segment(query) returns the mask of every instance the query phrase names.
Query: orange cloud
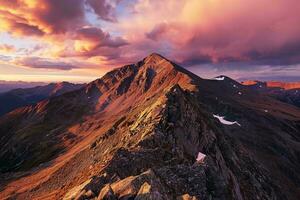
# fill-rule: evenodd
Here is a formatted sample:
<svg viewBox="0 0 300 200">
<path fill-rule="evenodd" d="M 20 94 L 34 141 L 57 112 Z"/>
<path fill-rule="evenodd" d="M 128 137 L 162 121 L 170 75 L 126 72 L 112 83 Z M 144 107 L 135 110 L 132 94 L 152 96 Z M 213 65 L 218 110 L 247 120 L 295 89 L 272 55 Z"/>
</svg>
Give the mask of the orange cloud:
<svg viewBox="0 0 300 200">
<path fill-rule="evenodd" d="M 101 47 L 110 47 L 115 48 L 126 45 L 127 43 L 125 40 L 119 37 L 114 38 L 109 35 L 111 34 L 102 31 L 100 28 L 92 27 L 84 27 L 82 28 L 77 30 L 75 38 L 75 50 L 78 52 L 89 52 Z"/>
<path fill-rule="evenodd" d="M 108 32 L 104 31 L 100 28 L 93 27 L 86 18 L 87 9 L 95 14 L 100 19 L 112 22 L 117 22 L 114 13 L 114 7 L 120 1 L 75 0 L 0 0 L 0 32 L 6 32 L 14 36 L 30 37 L 34 36 L 41 44 L 36 48 L 23 49 L 19 52 L 24 56 L 31 56 L 30 58 L 18 60 L 13 64 L 30 67 L 40 68 L 53 68 L 64 69 L 75 68 L 69 65 L 69 57 L 76 57 L 80 60 L 82 56 L 86 58 L 93 57 L 101 57 L 108 60 L 119 57 L 120 53 L 118 48 L 129 44 L 123 38 L 111 36 Z M 57 68 L 54 64 L 58 64 L 52 61 L 60 58 L 66 60 L 59 63 Z"/>
<path fill-rule="evenodd" d="M 38 35 L 58 33 L 62 33 L 67 31 L 68 29 L 76 27 L 84 24 L 84 6 L 82 0 L 63 0 L 58 2 L 57 0 L 16 0 L 12 1 L 2 0 L 0 2 L 0 21 L 1 23 L 0 30 L 9 32 L 16 35 Z"/>
<path fill-rule="evenodd" d="M 5 53 L 12 53 L 16 51 L 15 47 L 12 45 L 4 44 L 0 44 L 0 52 Z"/>
<path fill-rule="evenodd" d="M 113 6 L 105 1 L 83 0 L 8 0 L 0 0 L 0 31 L 5 31 L 15 35 L 36 35 L 40 36 L 46 34 L 59 34 L 74 30 L 88 24 L 88 23 L 85 17 L 85 5 L 92 9 L 99 18 L 104 20 L 113 21 Z"/>
</svg>

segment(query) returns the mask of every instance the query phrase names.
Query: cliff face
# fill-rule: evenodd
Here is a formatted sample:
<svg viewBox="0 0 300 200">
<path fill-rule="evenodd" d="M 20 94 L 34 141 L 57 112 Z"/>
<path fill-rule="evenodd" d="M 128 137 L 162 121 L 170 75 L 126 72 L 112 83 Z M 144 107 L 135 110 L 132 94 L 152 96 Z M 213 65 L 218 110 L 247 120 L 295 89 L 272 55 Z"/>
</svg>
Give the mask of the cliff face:
<svg viewBox="0 0 300 200">
<path fill-rule="evenodd" d="M 125 66 L 110 72 L 100 79 L 93 81 L 81 90 L 56 97 L 33 106 L 17 110 L 0 119 L 1 144 L 0 165 L 2 171 L 1 178 L 1 195 L 5 198 L 30 199 L 185 199 L 299 199 L 300 151 L 300 111 L 294 107 L 277 101 L 263 94 L 259 94 L 227 77 L 223 77 L 218 80 L 204 80 L 157 54 L 152 54 L 136 64 Z M 238 122 L 229 125 L 214 116 L 222 116 L 225 121 Z M 197 159 L 199 153 L 206 158 Z"/>
</svg>

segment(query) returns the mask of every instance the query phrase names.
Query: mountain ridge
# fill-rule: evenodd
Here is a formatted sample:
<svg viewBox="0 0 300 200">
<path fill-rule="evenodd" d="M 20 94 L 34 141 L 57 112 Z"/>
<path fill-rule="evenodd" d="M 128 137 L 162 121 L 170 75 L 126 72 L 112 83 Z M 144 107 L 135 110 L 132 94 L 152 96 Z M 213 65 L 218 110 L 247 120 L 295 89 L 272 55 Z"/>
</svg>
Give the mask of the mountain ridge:
<svg viewBox="0 0 300 200">
<path fill-rule="evenodd" d="M 157 54 L 152 54 L 139 62 L 116 69 L 78 90 L 64 94 L 12 112 L 0 119 L 0 142 L 2 146 L 0 153 L 1 172 L 0 195 L 7 198 L 26 199 L 98 199 L 113 198 L 117 199 L 128 198 L 173 199 L 187 197 L 201 199 L 297 199 L 297 184 L 300 179 L 297 153 L 299 148 L 300 111 L 294 107 L 257 92 L 232 80 L 205 80 Z M 227 120 L 236 121 L 241 125 L 226 125 L 214 117 L 215 114 L 225 116 Z M 199 163 L 195 160 L 200 151 L 206 156 L 204 163 Z"/>
</svg>

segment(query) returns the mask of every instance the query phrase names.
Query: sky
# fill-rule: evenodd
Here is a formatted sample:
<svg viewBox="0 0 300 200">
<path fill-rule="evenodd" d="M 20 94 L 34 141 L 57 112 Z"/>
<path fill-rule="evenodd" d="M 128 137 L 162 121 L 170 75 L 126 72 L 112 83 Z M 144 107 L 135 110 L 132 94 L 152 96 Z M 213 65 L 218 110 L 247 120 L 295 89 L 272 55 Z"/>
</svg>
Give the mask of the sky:
<svg viewBox="0 0 300 200">
<path fill-rule="evenodd" d="M 299 0 L 153 0 L 0 0 L 0 80 L 14 80 L 52 82 L 57 81 L 88 82 L 100 77 L 110 70 L 123 65 L 137 62 L 153 52 L 158 53 L 204 78 L 209 78 L 220 75 L 226 75 L 239 80 L 251 79 L 268 80 L 300 81 L 300 4 Z"/>
</svg>

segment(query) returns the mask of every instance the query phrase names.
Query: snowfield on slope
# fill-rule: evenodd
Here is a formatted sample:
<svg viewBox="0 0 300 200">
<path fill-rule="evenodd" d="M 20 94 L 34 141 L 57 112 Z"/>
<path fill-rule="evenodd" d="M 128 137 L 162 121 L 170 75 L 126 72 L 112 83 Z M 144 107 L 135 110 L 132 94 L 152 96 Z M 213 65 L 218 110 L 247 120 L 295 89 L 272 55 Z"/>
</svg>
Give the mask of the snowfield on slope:
<svg viewBox="0 0 300 200">
<path fill-rule="evenodd" d="M 223 76 L 221 77 L 217 77 L 213 79 L 216 80 L 221 81 L 225 79 L 225 77 Z"/>
<path fill-rule="evenodd" d="M 201 163 L 205 161 L 204 160 L 206 156 L 206 155 L 200 152 L 199 152 L 197 156 L 196 161 Z"/>
<path fill-rule="evenodd" d="M 232 125 L 237 124 L 238 126 L 242 126 L 236 121 L 232 122 L 224 119 L 225 117 L 226 116 L 212 115 L 219 120 L 222 124 L 228 125 Z"/>
</svg>

